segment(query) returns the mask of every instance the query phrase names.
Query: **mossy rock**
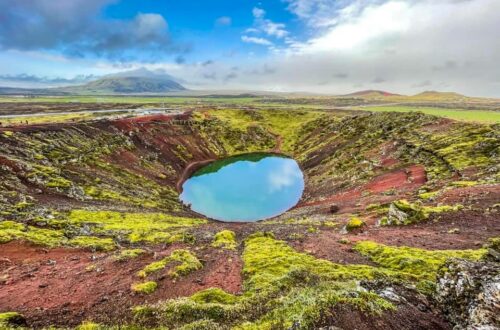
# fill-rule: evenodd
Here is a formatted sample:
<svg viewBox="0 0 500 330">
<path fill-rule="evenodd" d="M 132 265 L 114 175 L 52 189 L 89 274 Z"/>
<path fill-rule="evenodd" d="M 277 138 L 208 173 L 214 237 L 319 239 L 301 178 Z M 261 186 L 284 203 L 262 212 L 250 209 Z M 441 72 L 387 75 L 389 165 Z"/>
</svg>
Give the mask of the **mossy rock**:
<svg viewBox="0 0 500 330">
<path fill-rule="evenodd" d="M 350 219 L 344 227 L 347 232 L 350 232 L 361 228 L 365 226 L 366 224 L 363 220 L 357 217 L 351 217 Z"/>
<path fill-rule="evenodd" d="M 4 327 L 13 326 L 25 326 L 26 324 L 26 320 L 22 314 L 15 312 L 3 312 L 5 313 L 0 313 L 0 326 L 6 326 Z"/>
</svg>

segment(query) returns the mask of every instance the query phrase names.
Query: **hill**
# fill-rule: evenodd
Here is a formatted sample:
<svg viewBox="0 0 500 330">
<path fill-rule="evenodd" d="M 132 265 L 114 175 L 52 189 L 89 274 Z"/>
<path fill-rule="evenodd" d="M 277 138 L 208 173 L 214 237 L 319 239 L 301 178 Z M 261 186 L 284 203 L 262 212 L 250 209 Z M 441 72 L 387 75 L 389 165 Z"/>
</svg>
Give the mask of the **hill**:
<svg viewBox="0 0 500 330">
<path fill-rule="evenodd" d="M 360 97 L 365 98 L 382 97 L 395 96 L 399 96 L 399 94 L 396 94 L 384 91 L 378 90 L 362 90 L 364 91 L 359 91 L 352 93 L 344 95 L 342 96 L 347 97 Z"/>
<path fill-rule="evenodd" d="M 93 81 L 81 86 L 77 86 L 60 88 L 57 90 L 75 94 L 153 94 L 169 92 L 183 91 L 187 89 L 179 83 L 171 76 L 161 71 L 150 71 L 145 68 L 136 70 L 105 76 L 95 81 Z"/>
</svg>

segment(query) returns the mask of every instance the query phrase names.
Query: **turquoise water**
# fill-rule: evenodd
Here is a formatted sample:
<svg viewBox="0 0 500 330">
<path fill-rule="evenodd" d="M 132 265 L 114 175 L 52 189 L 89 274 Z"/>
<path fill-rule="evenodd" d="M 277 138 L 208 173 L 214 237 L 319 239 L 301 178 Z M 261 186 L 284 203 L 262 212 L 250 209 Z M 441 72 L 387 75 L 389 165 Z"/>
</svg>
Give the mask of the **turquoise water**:
<svg viewBox="0 0 500 330">
<path fill-rule="evenodd" d="M 214 162 L 199 170 L 183 184 L 180 199 L 193 210 L 210 218 L 230 222 L 240 222 L 255 221 L 272 217 L 281 214 L 295 205 L 301 197 L 304 187 L 303 175 L 296 161 L 292 159 L 268 154 L 247 154 Z"/>
</svg>

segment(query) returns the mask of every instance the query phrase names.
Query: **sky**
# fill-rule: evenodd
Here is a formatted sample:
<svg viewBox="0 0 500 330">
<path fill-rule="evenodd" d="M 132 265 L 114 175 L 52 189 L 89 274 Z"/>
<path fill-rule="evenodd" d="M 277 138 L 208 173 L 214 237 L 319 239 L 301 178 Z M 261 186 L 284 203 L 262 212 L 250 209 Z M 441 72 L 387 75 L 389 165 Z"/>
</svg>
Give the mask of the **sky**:
<svg viewBox="0 0 500 330">
<path fill-rule="evenodd" d="M 453 91 L 473 96 L 500 97 L 500 0 L 266 0 L 262 1 L 240 0 L 0 0 L 0 86 L 37 87 L 82 83 L 103 75 L 141 68 L 164 71 L 175 77 L 188 88 L 203 90 L 255 90 L 341 94 L 359 90 L 374 89 L 406 94 L 413 94 L 426 90 Z"/>
</svg>

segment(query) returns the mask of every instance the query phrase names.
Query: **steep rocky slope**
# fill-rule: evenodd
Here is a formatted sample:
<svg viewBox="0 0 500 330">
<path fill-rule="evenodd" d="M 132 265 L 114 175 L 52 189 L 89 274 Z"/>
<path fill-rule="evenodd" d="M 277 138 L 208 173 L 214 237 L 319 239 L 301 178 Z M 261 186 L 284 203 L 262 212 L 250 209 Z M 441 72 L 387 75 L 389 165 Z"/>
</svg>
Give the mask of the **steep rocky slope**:
<svg viewBox="0 0 500 330">
<path fill-rule="evenodd" d="M 21 313 L 29 326 L 76 326 L 84 321 L 101 323 L 105 329 L 112 325 L 201 329 L 235 328 L 239 329 L 314 328 L 325 326 L 365 329 L 450 329 L 457 320 L 435 302 L 438 271 L 450 257 L 481 262 L 489 253 L 481 246 L 500 233 L 498 218 L 499 183 L 499 126 L 460 123 L 416 113 L 384 113 L 342 117 L 326 112 L 305 111 L 220 109 L 191 112 L 177 116 L 159 115 L 68 124 L 0 128 L 0 240 L 2 252 L 0 263 L 0 311 Z M 196 215 L 178 201 L 179 185 L 198 167 L 220 157 L 258 151 L 280 152 L 296 158 L 304 172 L 307 186 L 299 206 L 276 218 L 252 224 L 219 223 Z M 20 319 L 18 314 L 2 314 L 6 324 Z M 84 326 L 99 328 L 98 324 L 88 323 Z"/>
</svg>

